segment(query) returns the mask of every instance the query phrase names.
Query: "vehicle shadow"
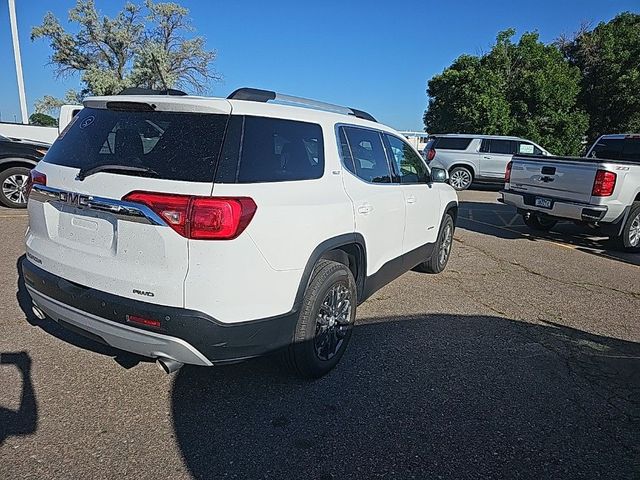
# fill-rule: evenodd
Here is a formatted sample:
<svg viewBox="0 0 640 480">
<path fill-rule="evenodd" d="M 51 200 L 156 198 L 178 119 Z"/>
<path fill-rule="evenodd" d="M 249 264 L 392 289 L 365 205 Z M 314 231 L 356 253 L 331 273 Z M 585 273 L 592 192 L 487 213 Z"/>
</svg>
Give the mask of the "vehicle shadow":
<svg viewBox="0 0 640 480">
<path fill-rule="evenodd" d="M 18 303 L 25 316 L 28 323 L 43 330 L 47 333 L 67 343 L 86 350 L 103 355 L 113 357 L 118 364 L 125 368 L 131 368 L 143 362 L 150 360 L 131 353 L 119 350 L 107 345 L 60 326 L 56 321 L 48 318 L 42 320 L 36 317 L 32 309 L 32 300 L 26 288 L 21 265 L 27 256 L 23 255 L 17 259 L 16 267 L 18 278 L 16 297 Z"/>
<path fill-rule="evenodd" d="M 239 365 L 209 368 L 184 366 L 175 377 L 172 395 L 172 411 L 176 439 L 185 463 L 194 478 L 528 478 L 632 478 L 640 472 L 637 455 L 640 444 L 640 344 L 593 335 L 554 324 L 532 325 L 503 318 L 483 316 L 426 315 L 362 320 L 355 328 L 351 343 L 340 365 L 326 377 L 313 381 L 299 380 L 273 359 L 258 359 Z"/>
<path fill-rule="evenodd" d="M 524 223 L 514 207 L 498 203 L 491 203 L 467 201 L 461 201 L 458 219 L 458 226 L 468 230 L 505 239 L 518 239 L 525 238 L 532 241 L 549 240 L 573 246 L 580 251 L 634 265 L 640 265 L 640 254 L 619 251 L 612 240 L 602 237 L 600 233 L 585 226 L 578 225 L 572 222 L 559 222 L 551 232 L 539 232 L 529 229 Z"/>
<path fill-rule="evenodd" d="M 0 447 L 8 437 L 13 436 L 29 435 L 35 433 L 37 429 L 38 417 L 38 406 L 31 378 L 31 357 L 25 352 L 6 352 L 0 354 L 0 379 L 6 374 L 4 367 L 9 366 L 15 366 L 20 372 L 22 384 L 20 404 L 17 410 L 12 409 L 0 406 Z"/>
</svg>

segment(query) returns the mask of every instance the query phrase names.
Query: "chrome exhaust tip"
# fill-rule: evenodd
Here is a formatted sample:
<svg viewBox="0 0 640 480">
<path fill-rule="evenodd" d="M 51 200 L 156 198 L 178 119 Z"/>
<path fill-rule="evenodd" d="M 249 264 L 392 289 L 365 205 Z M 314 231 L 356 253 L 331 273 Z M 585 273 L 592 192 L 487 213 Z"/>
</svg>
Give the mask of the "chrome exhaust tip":
<svg viewBox="0 0 640 480">
<path fill-rule="evenodd" d="M 166 358 L 161 358 L 156 359 L 156 365 L 162 370 L 168 374 L 175 372 L 180 369 L 183 365 L 183 363 L 177 361 L 172 359 Z"/>
<path fill-rule="evenodd" d="M 32 311 L 37 318 L 41 320 L 44 320 L 46 317 L 45 313 L 41 310 L 39 306 L 34 303 L 33 303 L 32 307 Z"/>
</svg>

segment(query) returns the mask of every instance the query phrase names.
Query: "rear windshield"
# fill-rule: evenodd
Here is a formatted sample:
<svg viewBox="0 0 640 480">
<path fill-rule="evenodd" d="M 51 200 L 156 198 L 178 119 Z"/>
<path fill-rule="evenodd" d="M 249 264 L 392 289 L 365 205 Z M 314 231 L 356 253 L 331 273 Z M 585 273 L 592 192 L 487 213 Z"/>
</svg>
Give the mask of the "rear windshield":
<svg viewBox="0 0 640 480">
<path fill-rule="evenodd" d="M 178 112 L 142 111 L 118 111 L 102 109 L 84 108 L 75 116 L 73 121 L 48 151 L 44 162 L 70 167 L 86 169 L 102 165 L 121 165 L 148 168 L 155 172 L 152 176 L 164 179 L 197 182 L 212 182 L 215 167 L 220 151 L 228 118 L 228 115 Z"/>
<path fill-rule="evenodd" d="M 590 152 L 590 157 L 596 158 L 618 160 L 640 160 L 640 137 L 622 138 L 609 138 L 606 137 L 599 139 Z"/>
<path fill-rule="evenodd" d="M 473 138 L 455 137 L 436 137 L 431 147 L 437 149 L 462 150 L 466 150 L 470 143 Z"/>
</svg>

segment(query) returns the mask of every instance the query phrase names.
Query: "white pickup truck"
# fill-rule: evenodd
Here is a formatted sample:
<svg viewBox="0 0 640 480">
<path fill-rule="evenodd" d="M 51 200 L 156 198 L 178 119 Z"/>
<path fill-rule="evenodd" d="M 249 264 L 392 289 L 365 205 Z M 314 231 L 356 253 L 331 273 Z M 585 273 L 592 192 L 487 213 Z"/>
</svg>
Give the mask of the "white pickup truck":
<svg viewBox="0 0 640 480">
<path fill-rule="evenodd" d="M 597 140 L 585 157 L 515 156 L 507 167 L 504 189 L 501 193 L 503 203 L 515 206 L 529 227 L 536 230 L 551 230 L 559 219 L 571 220 L 596 228 L 604 234 L 615 239 L 620 248 L 629 251 L 640 251 L 640 135 L 604 135 Z"/>
<path fill-rule="evenodd" d="M 50 145 L 55 141 L 59 134 L 71 121 L 76 114 L 83 108 L 82 105 L 63 105 L 60 109 L 58 123 L 58 127 L 47 127 L 14 123 L 0 122 L 0 135 L 9 138 L 29 141 L 43 143 Z"/>
</svg>

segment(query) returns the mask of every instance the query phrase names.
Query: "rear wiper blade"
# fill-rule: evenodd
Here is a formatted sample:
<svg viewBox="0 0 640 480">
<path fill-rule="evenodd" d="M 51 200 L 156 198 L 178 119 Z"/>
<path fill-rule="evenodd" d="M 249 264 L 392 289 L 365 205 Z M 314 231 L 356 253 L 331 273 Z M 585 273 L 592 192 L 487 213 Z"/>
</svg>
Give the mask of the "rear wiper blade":
<svg viewBox="0 0 640 480">
<path fill-rule="evenodd" d="M 105 165 L 99 165 L 84 169 L 80 169 L 76 179 L 82 181 L 87 177 L 96 173 L 106 171 L 149 174 L 153 176 L 159 176 L 159 174 L 151 168 L 112 164 L 107 164 Z"/>
</svg>

